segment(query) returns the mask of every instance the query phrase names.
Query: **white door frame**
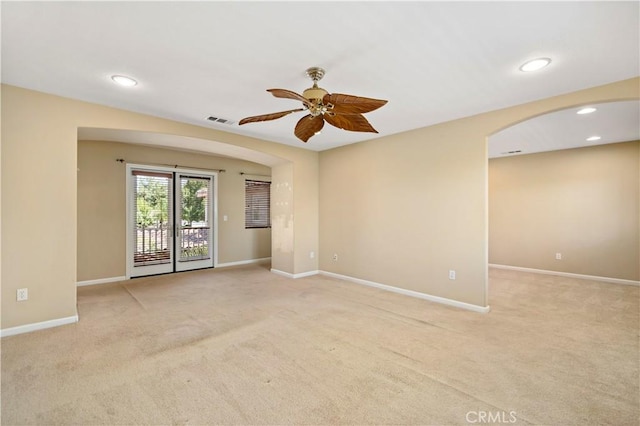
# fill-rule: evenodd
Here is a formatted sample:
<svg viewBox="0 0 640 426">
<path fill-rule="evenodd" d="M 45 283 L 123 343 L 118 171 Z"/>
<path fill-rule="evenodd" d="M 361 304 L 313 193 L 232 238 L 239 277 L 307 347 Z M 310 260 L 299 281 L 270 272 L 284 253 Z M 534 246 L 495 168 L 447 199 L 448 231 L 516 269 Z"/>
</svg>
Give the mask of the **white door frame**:
<svg viewBox="0 0 640 426">
<path fill-rule="evenodd" d="M 133 230 L 135 225 L 131 212 L 133 205 L 132 170 L 139 170 L 174 173 L 179 173 L 211 177 L 213 181 L 212 183 L 213 195 L 211 198 L 212 205 L 212 223 L 213 229 L 212 246 L 213 254 L 212 258 L 214 267 L 218 267 L 218 172 L 205 170 L 151 165 L 127 163 L 126 168 L 126 259 L 126 280 L 135 277 L 133 260 L 134 248 Z M 175 237 L 176 225 L 171 217 L 170 219 L 171 233 L 171 243 L 172 257 L 171 272 L 175 271 L 174 267 L 175 261 Z M 175 191 L 171 195 L 173 199 Z"/>
</svg>

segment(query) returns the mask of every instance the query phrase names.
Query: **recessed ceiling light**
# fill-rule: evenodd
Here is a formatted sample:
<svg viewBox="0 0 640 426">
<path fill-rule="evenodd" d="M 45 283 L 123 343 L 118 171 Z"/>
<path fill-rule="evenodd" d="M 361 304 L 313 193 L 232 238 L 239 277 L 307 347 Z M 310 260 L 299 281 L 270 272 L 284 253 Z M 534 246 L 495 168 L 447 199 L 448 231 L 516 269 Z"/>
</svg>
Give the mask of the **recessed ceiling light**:
<svg viewBox="0 0 640 426">
<path fill-rule="evenodd" d="M 589 137 L 585 140 L 590 142 L 599 140 L 602 138 L 599 136 L 596 135 Z"/>
<path fill-rule="evenodd" d="M 128 87 L 132 87 L 138 85 L 137 81 L 130 77 L 125 76 L 121 75 L 115 75 L 111 76 L 111 78 L 114 82 L 122 86 Z"/>
<path fill-rule="evenodd" d="M 583 115 L 584 114 L 588 114 L 592 113 L 596 111 L 596 108 L 592 107 L 587 107 L 583 108 L 578 111 L 577 110 L 577 114 Z"/>
<path fill-rule="evenodd" d="M 538 58 L 529 61 L 523 64 L 519 69 L 524 72 L 529 72 L 539 70 L 545 67 L 551 63 L 551 59 L 547 58 Z"/>
</svg>

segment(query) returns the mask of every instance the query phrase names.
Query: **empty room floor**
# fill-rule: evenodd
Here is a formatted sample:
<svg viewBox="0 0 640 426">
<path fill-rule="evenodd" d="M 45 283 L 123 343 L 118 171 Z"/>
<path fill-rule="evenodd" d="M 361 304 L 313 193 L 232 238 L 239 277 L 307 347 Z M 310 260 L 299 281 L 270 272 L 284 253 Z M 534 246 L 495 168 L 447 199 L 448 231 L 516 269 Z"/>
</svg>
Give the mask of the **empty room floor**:
<svg viewBox="0 0 640 426">
<path fill-rule="evenodd" d="M 640 288 L 522 272 L 490 269 L 490 314 L 480 314 L 321 276 L 293 280 L 270 273 L 264 264 L 151 277 L 78 289 L 79 323 L 2 339 L 2 424 L 361 424 L 468 424 L 491 423 L 567 425 L 611 424 L 637 426 L 640 412 L 638 344 Z"/>
</svg>

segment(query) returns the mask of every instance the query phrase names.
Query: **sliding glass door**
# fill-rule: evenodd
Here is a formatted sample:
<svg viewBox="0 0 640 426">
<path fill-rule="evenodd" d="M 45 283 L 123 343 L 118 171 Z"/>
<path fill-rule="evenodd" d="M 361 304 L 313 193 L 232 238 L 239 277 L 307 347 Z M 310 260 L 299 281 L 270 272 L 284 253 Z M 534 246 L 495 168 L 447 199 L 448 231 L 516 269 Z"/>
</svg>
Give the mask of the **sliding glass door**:
<svg viewBox="0 0 640 426">
<path fill-rule="evenodd" d="M 131 277 L 165 273 L 173 271 L 173 234 L 172 230 L 173 204 L 173 174 L 147 170 L 132 170 L 130 181 L 132 185 L 132 198 L 130 214 L 133 226 L 128 229 L 133 240 L 132 267 Z"/>
<path fill-rule="evenodd" d="M 212 267 L 213 263 L 212 248 L 213 244 L 212 237 L 212 204 L 209 199 L 212 192 L 212 178 L 205 176 L 197 176 L 182 174 L 177 174 L 176 181 L 179 185 L 176 185 L 176 228 L 175 251 L 177 255 L 176 271 L 182 271 L 201 268 Z"/>
<path fill-rule="evenodd" d="M 214 266 L 214 225 L 215 213 L 214 174 L 166 171 L 162 169 L 158 169 L 128 166 L 127 184 L 129 189 L 127 231 L 127 259 L 128 276 L 135 277 L 212 267 Z"/>
</svg>

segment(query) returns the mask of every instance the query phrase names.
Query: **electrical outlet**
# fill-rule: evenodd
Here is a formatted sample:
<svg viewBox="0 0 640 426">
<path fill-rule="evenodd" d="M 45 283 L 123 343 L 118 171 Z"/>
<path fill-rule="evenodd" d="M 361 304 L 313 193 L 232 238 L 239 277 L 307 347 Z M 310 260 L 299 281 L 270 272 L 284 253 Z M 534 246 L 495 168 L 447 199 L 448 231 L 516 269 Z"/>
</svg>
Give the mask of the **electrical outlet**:
<svg viewBox="0 0 640 426">
<path fill-rule="evenodd" d="M 22 289 L 17 289 L 17 301 L 24 301 L 28 300 L 28 289 L 26 288 L 20 288 Z"/>
<path fill-rule="evenodd" d="M 454 270 L 449 270 L 449 279 L 451 280 L 455 280 L 456 278 L 456 271 Z"/>
<path fill-rule="evenodd" d="M 315 253 L 314 251 L 310 251 L 309 256 L 310 259 L 314 259 L 315 257 Z"/>
<path fill-rule="evenodd" d="M 335 253 L 333 255 L 333 261 L 338 261 L 338 255 L 339 254 Z"/>
<path fill-rule="evenodd" d="M 557 260 L 561 260 L 562 258 L 562 254 L 558 252 L 558 253 L 555 254 L 555 259 Z"/>
</svg>

